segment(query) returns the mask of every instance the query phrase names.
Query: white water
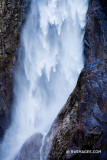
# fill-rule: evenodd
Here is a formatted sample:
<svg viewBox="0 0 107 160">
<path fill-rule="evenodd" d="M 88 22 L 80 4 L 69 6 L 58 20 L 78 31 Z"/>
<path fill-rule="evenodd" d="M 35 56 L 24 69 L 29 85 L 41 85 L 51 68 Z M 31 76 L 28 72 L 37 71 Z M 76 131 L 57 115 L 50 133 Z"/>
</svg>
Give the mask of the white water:
<svg viewBox="0 0 107 160">
<path fill-rule="evenodd" d="M 21 48 L 19 52 L 19 59 L 20 65 L 16 71 L 14 92 L 15 97 L 14 98 L 13 110 L 12 123 L 10 127 L 7 131 L 4 138 L 3 142 L 1 145 L 1 160 L 13 160 L 19 151 L 22 145 L 28 137 L 37 132 L 45 134 L 47 133 L 53 121 L 71 93 L 75 86 L 80 72 L 83 67 L 83 59 L 82 55 L 83 49 L 83 39 L 85 23 L 86 13 L 88 5 L 88 0 L 32 0 L 30 12 L 27 18 L 27 21 L 24 26 L 21 39 Z"/>
</svg>

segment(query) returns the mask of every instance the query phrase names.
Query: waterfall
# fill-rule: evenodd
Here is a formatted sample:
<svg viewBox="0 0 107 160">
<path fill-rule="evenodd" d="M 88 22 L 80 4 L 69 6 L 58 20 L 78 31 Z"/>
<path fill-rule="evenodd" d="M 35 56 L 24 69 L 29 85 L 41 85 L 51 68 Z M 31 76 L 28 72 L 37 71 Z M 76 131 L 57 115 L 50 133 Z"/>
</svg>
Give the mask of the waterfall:
<svg viewBox="0 0 107 160">
<path fill-rule="evenodd" d="M 31 0 L 31 3 L 28 16 L 26 21 L 24 25 L 21 37 L 21 46 L 18 53 L 19 60 L 18 61 L 17 69 L 15 73 L 14 92 L 14 97 L 12 117 L 12 122 L 4 137 L 4 139 L 1 145 L 1 160 L 13 160 L 18 153 L 24 142 L 33 134 L 38 132 L 46 135 L 50 128 L 52 123 L 63 106 L 67 99 L 69 95 L 73 90 L 76 84 L 79 75 L 83 67 L 83 42 L 84 30 L 86 19 L 86 14 L 88 6 L 88 0 Z"/>
</svg>

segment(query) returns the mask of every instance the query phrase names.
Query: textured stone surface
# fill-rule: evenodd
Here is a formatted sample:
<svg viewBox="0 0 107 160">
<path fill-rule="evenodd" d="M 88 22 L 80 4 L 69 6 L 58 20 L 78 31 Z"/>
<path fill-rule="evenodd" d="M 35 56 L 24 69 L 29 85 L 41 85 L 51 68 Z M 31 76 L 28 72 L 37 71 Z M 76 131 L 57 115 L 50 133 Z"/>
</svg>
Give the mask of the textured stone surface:
<svg viewBox="0 0 107 160">
<path fill-rule="evenodd" d="M 4 133 L 10 122 L 12 101 L 13 95 L 12 96 L 13 84 L 13 78 L 14 68 L 16 60 L 16 55 L 17 49 L 19 45 L 20 33 L 21 25 L 24 18 L 24 13 L 25 5 L 24 0 L 0 0 L 0 139 L 3 137 Z"/>
<path fill-rule="evenodd" d="M 17 158 L 15 159 L 18 160 L 40 160 L 40 151 L 39 153 L 40 148 L 42 145 L 42 138 L 43 138 L 42 134 L 38 133 L 34 135 L 28 139 L 22 147 L 22 148 Z"/>
<path fill-rule="evenodd" d="M 103 10 L 101 3 L 102 5 L 104 1 L 98 0 L 90 0 L 90 7 L 88 11 L 88 15 L 86 28 L 85 37 L 85 66 L 89 65 L 95 62 L 100 60 L 105 59 L 107 58 L 107 15 L 104 9 Z M 104 6 L 106 9 L 107 11 L 107 1 Z"/>
</svg>

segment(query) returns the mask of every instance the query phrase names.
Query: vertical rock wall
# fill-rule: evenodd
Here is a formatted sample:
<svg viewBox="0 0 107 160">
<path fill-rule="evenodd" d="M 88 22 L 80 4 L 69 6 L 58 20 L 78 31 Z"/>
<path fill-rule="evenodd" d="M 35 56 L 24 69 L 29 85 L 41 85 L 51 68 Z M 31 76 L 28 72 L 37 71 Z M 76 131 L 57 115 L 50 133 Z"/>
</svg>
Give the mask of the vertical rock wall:
<svg viewBox="0 0 107 160">
<path fill-rule="evenodd" d="M 22 21 L 23 23 L 25 6 L 24 0 L 0 0 L 0 139 L 3 137 L 4 133 L 10 122 L 12 98 L 13 98 L 12 92 L 13 90 L 13 81 L 14 65 L 15 67 L 17 49 L 19 45 L 19 43 L 21 27 Z"/>
</svg>

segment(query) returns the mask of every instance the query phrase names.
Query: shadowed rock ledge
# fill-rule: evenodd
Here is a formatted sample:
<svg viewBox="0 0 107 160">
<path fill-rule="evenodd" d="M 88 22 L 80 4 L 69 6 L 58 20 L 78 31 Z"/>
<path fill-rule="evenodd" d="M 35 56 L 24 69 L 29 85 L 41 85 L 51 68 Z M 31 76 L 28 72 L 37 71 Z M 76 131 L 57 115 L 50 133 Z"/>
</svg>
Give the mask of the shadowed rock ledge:
<svg viewBox="0 0 107 160">
<path fill-rule="evenodd" d="M 49 132 L 45 138 L 44 145 L 42 149 L 42 154 L 43 160 L 65 160 L 69 159 L 74 160 L 106 160 L 106 146 L 107 142 L 106 141 L 107 135 L 106 131 L 107 117 L 107 96 L 106 98 L 107 92 L 107 74 L 106 76 L 107 70 L 107 58 L 106 60 L 107 52 L 107 4 L 105 0 L 89 0 L 89 7 L 87 15 L 87 22 L 85 31 L 84 44 L 84 59 L 85 63 L 84 68 L 79 76 L 77 84 L 73 92 L 69 97 L 65 105 L 61 111 L 52 125 Z M 70 150 L 81 150 L 101 150 L 101 153 L 97 154 L 72 154 Z M 26 147 L 26 142 L 23 146 L 21 151 Z M 28 160 L 33 160 L 31 156 Z M 20 158 L 17 160 L 22 160 Z M 20 155 L 21 157 L 22 151 Z M 22 158 L 25 160 L 26 158 Z M 30 149 L 33 150 L 33 148 Z M 26 153 L 25 156 L 26 157 Z"/>
<path fill-rule="evenodd" d="M 19 154 L 16 158 L 15 160 L 40 160 L 40 151 L 39 153 L 40 148 L 42 145 L 42 138 L 43 138 L 42 134 L 38 133 L 36 133 L 36 134 L 30 137 L 23 146 Z"/>
</svg>

